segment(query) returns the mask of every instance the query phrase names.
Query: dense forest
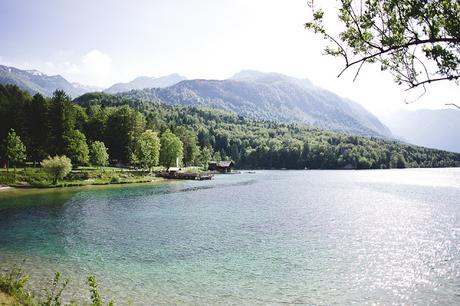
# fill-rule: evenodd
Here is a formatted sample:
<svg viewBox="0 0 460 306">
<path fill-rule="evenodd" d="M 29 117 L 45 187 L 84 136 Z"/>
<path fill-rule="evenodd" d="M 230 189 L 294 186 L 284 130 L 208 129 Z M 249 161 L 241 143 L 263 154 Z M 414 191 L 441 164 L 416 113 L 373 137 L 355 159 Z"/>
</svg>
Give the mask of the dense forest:
<svg viewBox="0 0 460 306">
<path fill-rule="evenodd" d="M 103 142 L 107 148 L 111 164 L 120 163 L 127 165 L 137 165 L 136 147 L 142 137 L 148 137 L 147 130 L 162 136 L 176 136 L 183 145 L 182 164 L 205 166 L 209 160 L 234 160 L 239 168 L 294 169 L 335 169 L 346 168 L 369 169 L 416 167 L 443 167 L 460 165 L 460 154 L 414 146 L 377 138 L 370 138 L 336 133 L 322 130 L 301 124 L 291 124 L 248 119 L 234 113 L 220 110 L 205 108 L 170 106 L 100 93 L 86 94 L 72 101 L 63 91 L 56 91 L 50 99 L 38 94 L 31 96 L 17 87 L 10 85 L 0 86 L 0 138 L 4 141 L 12 128 L 27 148 L 27 160 L 31 162 L 39 162 L 48 156 L 60 155 L 64 154 L 71 158 L 74 165 L 83 165 L 89 162 L 81 147 L 90 147 L 95 143 Z M 0 151 L 3 165 L 6 160 L 5 145 L 3 141 Z"/>
</svg>

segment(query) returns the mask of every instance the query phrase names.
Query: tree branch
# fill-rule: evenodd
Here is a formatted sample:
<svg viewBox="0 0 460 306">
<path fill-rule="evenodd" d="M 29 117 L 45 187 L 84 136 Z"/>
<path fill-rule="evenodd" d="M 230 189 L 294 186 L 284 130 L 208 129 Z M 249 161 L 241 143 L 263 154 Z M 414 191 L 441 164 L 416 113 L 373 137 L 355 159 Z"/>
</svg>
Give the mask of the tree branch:
<svg viewBox="0 0 460 306">
<path fill-rule="evenodd" d="M 417 87 L 424 84 L 436 82 L 440 81 L 451 80 L 456 80 L 460 79 L 460 75 L 455 75 L 457 76 L 449 76 L 432 79 L 428 79 L 420 82 L 415 83 L 411 83 L 409 88 L 406 91 Z"/>
<path fill-rule="evenodd" d="M 349 68 L 354 65 L 374 58 L 387 53 L 393 51 L 405 48 L 412 46 L 430 43 L 443 42 L 448 42 L 450 43 L 455 42 L 460 43 L 460 40 L 455 38 L 440 38 L 436 39 L 432 39 L 416 40 L 402 45 L 398 45 L 387 48 L 380 51 L 361 58 L 358 60 L 351 62 L 350 63 L 347 56 L 346 64 L 345 68 L 339 73 L 338 78 Z M 335 44 L 338 42 L 334 40 Z M 343 47 L 340 48 L 344 51 Z"/>
<path fill-rule="evenodd" d="M 452 103 L 447 103 L 444 105 L 450 105 L 455 107 L 459 109 L 460 109 L 460 106 L 456 104 Z"/>
</svg>

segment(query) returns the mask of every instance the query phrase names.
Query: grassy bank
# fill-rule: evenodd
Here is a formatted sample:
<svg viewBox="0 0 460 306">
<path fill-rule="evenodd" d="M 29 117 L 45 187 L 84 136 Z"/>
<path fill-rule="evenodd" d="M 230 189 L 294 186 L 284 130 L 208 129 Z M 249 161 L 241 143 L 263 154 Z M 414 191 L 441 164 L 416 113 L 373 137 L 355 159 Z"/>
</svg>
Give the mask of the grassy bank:
<svg viewBox="0 0 460 306">
<path fill-rule="evenodd" d="M 10 169 L 9 173 L 4 170 L 0 171 L 0 185 L 21 188 L 51 188 L 68 187 L 94 185 L 144 183 L 160 181 L 163 180 L 155 176 L 155 174 L 144 171 L 110 167 L 98 168 L 83 167 L 72 170 L 64 179 L 53 185 L 51 175 L 40 168 L 25 168 L 17 169 L 16 174 Z"/>
</svg>

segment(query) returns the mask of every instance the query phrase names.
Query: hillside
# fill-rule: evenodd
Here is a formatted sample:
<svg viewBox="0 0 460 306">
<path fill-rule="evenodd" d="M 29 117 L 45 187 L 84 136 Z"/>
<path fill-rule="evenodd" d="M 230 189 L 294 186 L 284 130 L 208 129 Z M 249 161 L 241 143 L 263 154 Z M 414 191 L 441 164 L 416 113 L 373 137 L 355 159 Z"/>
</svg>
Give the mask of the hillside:
<svg viewBox="0 0 460 306">
<path fill-rule="evenodd" d="M 64 90 L 68 94 L 75 97 L 97 88 L 89 87 L 76 83 L 72 84 L 60 75 L 49 76 L 37 70 L 23 70 L 11 67 L 0 65 L 0 84 L 10 84 L 15 85 L 32 95 L 38 93 L 39 93 L 45 96 L 51 96 L 54 91 L 58 89 Z"/>
<path fill-rule="evenodd" d="M 274 73 L 264 73 L 252 71 L 244 71 L 226 80 L 187 80 L 166 88 L 155 88 L 140 90 L 135 90 L 119 94 L 120 96 L 147 101 L 159 102 L 168 105 L 203 106 L 232 111 L 247 117 L 259 120 L 271 120 L 283 122 L 293 122 L 304 123 L 338 132 L 355 134 L 364 136 L 391 137 L 391 132 L 374 116 L 358 104 L 340 97 L 329 91 L 316 87 L 307 80 L 302 80 Z"/>
<path fill-rule="evenodd" d="M 186 78 L 178 74 L 173 74 L 157 78 L 153 77 L 147 77 L 143 76 L 135 79 L 130 82 L 124 83 L 118 83 L 104 90 L 104 92 L 112 94 L 124 92 L 132 90 L 138 90 L 148 88 L 162 88 L 171 86 L 176 84 L 186 79 Z"/>
<path fill-rule="evenodd" d="M 396 136 L 400 137 L 406 141 L 414 144 L 423 146 L 457 152 L 460 152 L 460 139 L 459 135 L 460 127 L 460 111 L 455 109 L 446 109 L 444 110 L 429 110 L 407 111 L 402 111 L 383 116 L 381 119 L 392 131 Z"/>
<path fill-rule="evenodd" d="M 232 112 L 201 107 L 170 106 L 159 103 L 144 102 L 132 99 L 100 93 L 89 93 L 75 99 L 74 103 L 86 108 L 89 116 L 96 116 L 96 120 L 89 119 L 88 135 L 94 135 L 94 131 L 104 130 L 103 118 L 109 122 L 114 110 L 128 106 L 142 113 L 146 120 L 146 127 L 160 133 L 170 129 L 179 135 L 184 134 L 184 128 L 189 136 L 185 148 L 196 142 L 198 144 L 197 153 L 198 159 L 211 156 L 215 158 L 232 158 L 241 168 L 286 168 L 291 169 L 318 168 L 325 169 L 356 168 L 431 167 L 460 166 L 460 154 L 414 146 L 388 140 L 340 134 L 297 123 L 284 123 L 249 119 Z M 112 129 L 105 129 L 106 133 L 113 133 Z M 101 129 L 93 124 L 99 121 Z M 93 139 L 105 139 L 103 135 Z M 113 136 L 119 139 L 122 133 Z"/>
</svg>

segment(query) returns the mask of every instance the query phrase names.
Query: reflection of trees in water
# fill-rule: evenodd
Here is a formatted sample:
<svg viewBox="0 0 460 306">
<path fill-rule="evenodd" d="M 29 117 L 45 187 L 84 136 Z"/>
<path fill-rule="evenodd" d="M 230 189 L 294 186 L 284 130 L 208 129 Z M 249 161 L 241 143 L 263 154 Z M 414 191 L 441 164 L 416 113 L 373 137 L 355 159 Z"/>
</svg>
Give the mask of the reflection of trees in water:
<svg viewBox="0 0 460 306">
<path fill-rule="evenodd" d="M 64 204 L 75 195 L 76 191 L 50 190 L 19 190 L 10 192 L 4 195 L 0 195 L 0 206 L 1 218 L 10 211 L 23 210 L 27 208 L 34 208 L 43 207 L 56 208 Z"/>
</svg>

